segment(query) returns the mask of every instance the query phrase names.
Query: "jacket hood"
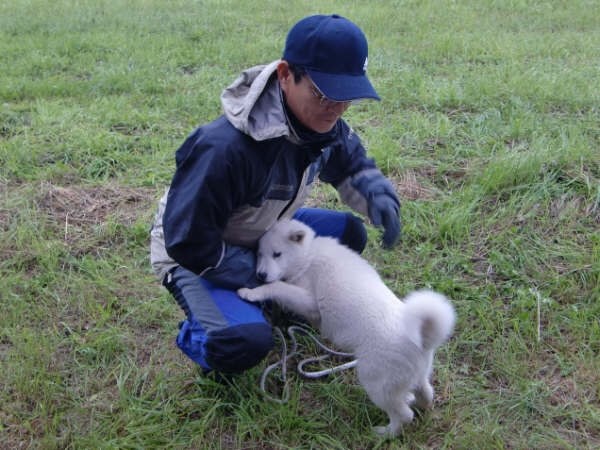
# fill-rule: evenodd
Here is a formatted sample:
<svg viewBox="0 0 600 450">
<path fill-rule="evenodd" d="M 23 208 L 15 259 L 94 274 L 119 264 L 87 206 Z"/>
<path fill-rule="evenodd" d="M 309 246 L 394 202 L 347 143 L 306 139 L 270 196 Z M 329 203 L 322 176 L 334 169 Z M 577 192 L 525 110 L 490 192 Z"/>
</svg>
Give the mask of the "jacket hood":
<svg viewBox="0 0 600 450">
<path fill-rule="evenodd" d="M 230 123 L 237 129 L 258 141 L 285 136 L 290 134 L 284 109 L 279 84 L 275 75 L 280 59 L 269 64 L 255 66 L 246 70 L 228 87 L 224 90 L 221 96 L 221 101 L 224 113 Z"/>
</svg>

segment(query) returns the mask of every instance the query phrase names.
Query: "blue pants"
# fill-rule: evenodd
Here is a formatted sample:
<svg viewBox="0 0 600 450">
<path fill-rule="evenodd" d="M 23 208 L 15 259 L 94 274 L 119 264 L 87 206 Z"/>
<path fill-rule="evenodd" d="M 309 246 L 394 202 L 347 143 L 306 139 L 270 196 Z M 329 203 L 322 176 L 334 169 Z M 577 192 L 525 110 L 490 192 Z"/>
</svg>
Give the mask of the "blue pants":
<svg viewBox="0 0 600 450">
<path fill-rule="evenodd" d="M 260 306 L 243 300 L 233 291 L 221 288 L 182 267 L 176 267 L 165 280 L 164 284 L 186 313 L 187 319 L 183 321 L 176 341 L 179 348 L 190 358 L 205 370 L 214 370 L 227 373 L 241 372 L 258 364 L 273 347 L 272 328 L 264 316 Z M 313 208 L 300 208 L 293 217 L 312 227 L 317 235 L 336 237 L 345 245 L 361 253 L 366 245 L 367 236 L 365 227 L 361 219 L 349 213 Z"/>
</svg>

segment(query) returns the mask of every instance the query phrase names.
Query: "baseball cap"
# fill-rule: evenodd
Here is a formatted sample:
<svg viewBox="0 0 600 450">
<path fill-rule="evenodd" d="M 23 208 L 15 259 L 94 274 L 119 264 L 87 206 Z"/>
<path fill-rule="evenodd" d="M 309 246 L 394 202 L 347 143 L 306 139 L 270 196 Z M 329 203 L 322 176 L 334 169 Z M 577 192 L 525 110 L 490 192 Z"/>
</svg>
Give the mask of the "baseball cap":
<svg viewBox="0 0 600 450">
<path fill-rule="evenodd" d="M 328 98 L 335 101 L 349 101 L 369 98 L 381 100 L 366 75 L 368 59 L 368 46 L 366 37 L 360 28 L 349 20 L 341 16 L 334 14 L 332 15 L 314 15 L 306 17 L 295 24 L 288 34 L 282 59 L 290 63 L 304 68 L 319 90 Z"/>
</svg>

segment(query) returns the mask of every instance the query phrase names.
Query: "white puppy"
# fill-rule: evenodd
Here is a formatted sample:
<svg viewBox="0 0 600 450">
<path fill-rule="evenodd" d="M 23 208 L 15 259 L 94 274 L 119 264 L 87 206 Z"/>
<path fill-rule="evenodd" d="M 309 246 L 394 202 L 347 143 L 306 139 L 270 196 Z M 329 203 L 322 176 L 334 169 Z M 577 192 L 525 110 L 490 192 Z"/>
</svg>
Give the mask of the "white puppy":
<svg viewBox="0 0 600 450">
<path fill-rule="evenodd" d="M 431 374 L 434 350 L 450 337 L 455 323 L 454 309 L 444 296 L 430 291 L 413 292 L 402 302 L 388 289 L 372 266 L 359 255 L 332 238 L 315 236 L 314 231 L 304 224 L 295 220 L 278 221 L 259 241 L 257 275 L 267 283 L 253 289 L 242 288 L 237 292 L 241 297 L 251 302 L 273 300 L 283 307 L 307 319 L 320 329 L 322 335 L 341 349 L 353 353 L 357 359 L 357 372 L 359 380 L 373 402 L 388 414 L 390 421 L 389 425 L 374 428 L 378 434 L 394 436 L 400 432 L 403 425 L 412 421 L 414 414 L 410 406 L 413 400 L 418 408 L 431 408 L 433 400 L 433 389 L 429 380 Z"/>
</svg>

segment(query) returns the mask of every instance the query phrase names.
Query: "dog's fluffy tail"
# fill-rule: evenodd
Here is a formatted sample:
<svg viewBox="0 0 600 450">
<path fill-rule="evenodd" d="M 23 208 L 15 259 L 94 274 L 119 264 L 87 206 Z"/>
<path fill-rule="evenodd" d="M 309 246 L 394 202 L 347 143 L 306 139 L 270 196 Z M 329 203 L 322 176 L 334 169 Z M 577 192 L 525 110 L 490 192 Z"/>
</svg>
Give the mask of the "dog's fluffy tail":
<svg viewBox="0 0 600 450">
<path fill-rule="evenodd" d="M 422 339 L 422 344 L 424 349 L 434 349 L 438 347 L 448 340 L 453 331 L 456 318 L 454 309 L 449 300 L 441 294 L 427 290 L 411 292 L 404 300 L 406 307 L 406 320 L 411 321 L 415 319 L 420 322 L 420 328 Z"/>
</svg>

